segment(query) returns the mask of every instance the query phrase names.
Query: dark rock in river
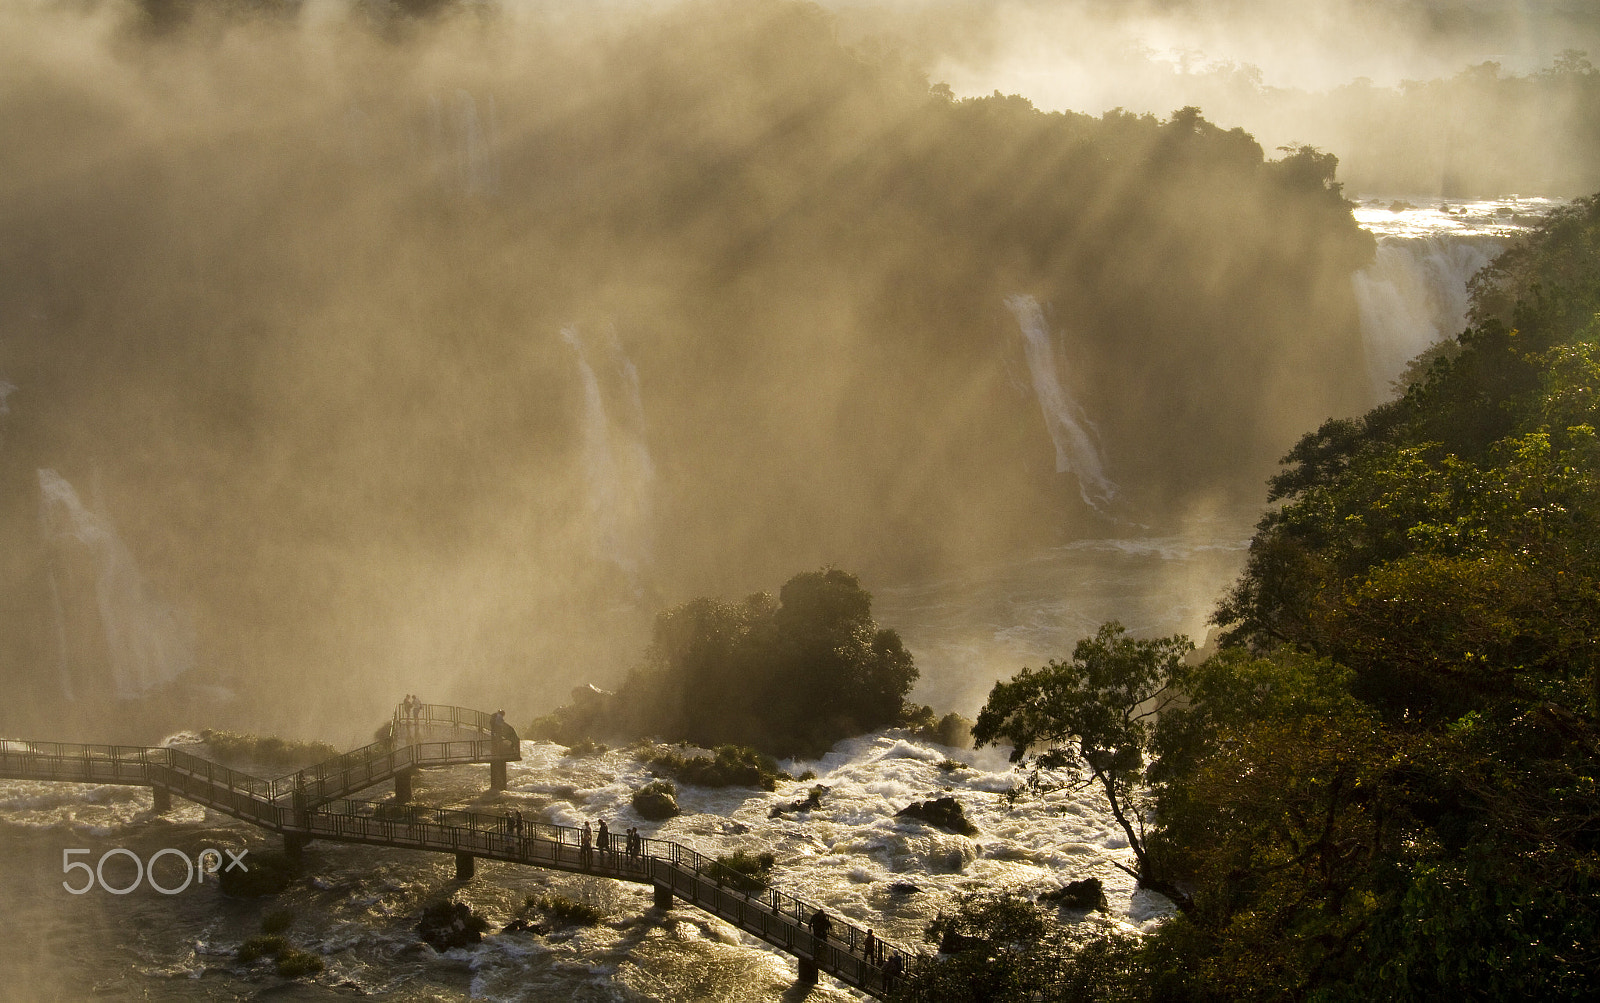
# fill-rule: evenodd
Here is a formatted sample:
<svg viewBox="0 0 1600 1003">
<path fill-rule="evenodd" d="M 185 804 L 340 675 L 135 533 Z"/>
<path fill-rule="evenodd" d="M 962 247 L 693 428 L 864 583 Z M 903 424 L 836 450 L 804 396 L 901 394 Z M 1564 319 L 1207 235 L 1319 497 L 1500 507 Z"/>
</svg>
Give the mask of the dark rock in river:
<svg viewBox="0 0 1600 1003">
<path fill-rule="evenodd" d="M 636 812 L 644 818 L 657 821 L 671 818 L 681 814 L 680 809 L 676 801 L 676 788 L 670 781 L 653 781 L 634 793 L 632 797 L 632 804 Z"/>
<path fill-rule="evenodd" d="M 806 799 L 786 804 L 774 806 L 769 813 L 769 818 L 776 818 L 788 812 L 800 812 L 809 811 L 820 806 L 822 796 L 831 789 L 821 784 L 812 787 Z"/>
<path fill-rule="evenodd" d="M 221 869 L 217 875 L 220 889 L 226 895 L 240 897 L 259 897 L 279 894 L 299 876 L 299 867 L 286 853 L 274 850 L 249 851 L 241 862 Z"/>
<path fill-rule="evenodd" d="M 1072 909 L 1108 911 L 1108 904 L 1101 881 L 1097 878 L 1088 878 L 1071 882 L 1061 888 L 1039 895 L 1039 901 Z"/>
<path fill-rule="evenodd" d="M 911 817 L 953 833 L 969 836 L 977 835 L 979 829 L 966 819 L 961 804 L 953 797 L 942 797 L 930 801 L 914 803 L 896 813 L 897 817 Z"/>
<path fill-rule="evenodd" d="M 445 901 L 426 907 L 416 929 L 419 937 L 441 952 L 454 948 L 472 946 L 481 942 L 483 932 L 488 928 L 488 921 L 473 913 L 466 903 Z"/>
</svg>

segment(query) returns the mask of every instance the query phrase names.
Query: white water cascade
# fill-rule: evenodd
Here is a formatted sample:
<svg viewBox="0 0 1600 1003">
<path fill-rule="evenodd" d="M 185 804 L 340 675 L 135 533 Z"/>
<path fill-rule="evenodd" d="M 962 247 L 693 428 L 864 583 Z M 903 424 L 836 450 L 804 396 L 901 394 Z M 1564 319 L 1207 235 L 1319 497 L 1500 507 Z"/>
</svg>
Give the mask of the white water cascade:
<svg viewBox="0 0 1600 1003">
<path fill-rule="evenodd" d="M 194 666 L 195 631 L 186 613 L 152 596 L 130 552 L 107 518 L 85 507 L 72 485 L 53 470 L 39 469 L 41 531 L 52 554 L 50 581 L 56 607 L 61 684 L 69 699 L 102 699 L 103 671 L 108 669 L 110 688 L 121 699 L 137 698 L 179 677 Z"/>
<path fill-rule="evenodd" d="M 1469 304 L 1468 281 L 1503 249 L 1506 242 L 1491 236 L 1450 234 L 1419 237 L 1384 236 L 1380 239 L 1374 263 L 1354 275 L 1352 280 L 1360 314 L 1368 375 L 1374 395 L 1382 399 L 1392 395 L 1391 387 L 1412 358 L 1438 342 L 1455 336 L 1465 328 Z"/>
<path fill-rule="evenodd" d="M 650 563 L 653 549 L 652 523 L 654 468 L 646 438 L 646 425 L 637 370 L 622 348 L 613 324 L 603 324 L 597 337 L 585 337 L 575 324 L 562 328 L 562 337 L 574 350 L 584 392 L 583 451 L 588 491 L 588 513 L 597 554 L 620 568 L 637 589 L 640 570 Z"/>
<path fill-rule="evenodd" d="M 1005 298 L 1004 303 L 1017 320 L 1036 398 L 1040 405 L 1047 430 L 1055 447 L 1057 473 L 1075 473 L 1084 503 L 1098 510 L 1111 501 L 1117 493 L 1117 486 L 1106 477 L 1094 429 L 1084 410 L 1061 383 L 1054 347 L 1041 307 L 1033 296 L 1019 294 Z"/>
<path fill-rule="evenodd" d="M 434 172 L 445 187 L 462 195 L 482 197 L 492 196 L 498 192 L 498 166 L 495 156 L 497 141 L 497 109 L 492 95 L 486 100 L 486 112 L 480 116 L 477 100 L 466 90 L 457 89 L 447 101 L 435 94 L 430 97 L 430 122 Z"/>
</svg>

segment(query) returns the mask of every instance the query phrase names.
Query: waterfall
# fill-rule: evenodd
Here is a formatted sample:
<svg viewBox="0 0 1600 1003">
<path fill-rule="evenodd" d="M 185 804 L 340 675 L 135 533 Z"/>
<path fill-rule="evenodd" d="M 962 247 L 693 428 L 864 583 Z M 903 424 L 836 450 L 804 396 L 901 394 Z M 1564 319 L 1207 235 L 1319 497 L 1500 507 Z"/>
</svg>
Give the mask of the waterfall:
<svg viewBox="0 0 1600 1003">
<path fill-rule="evenodd" d="M 50 583 L 57 615 L 62 687 L 70 699 L 92 698 L 97 694 L 89 689 L 100 682 L 96 662 L 109 669 L 111 688 L 117 697 L 127 699 L 144 695 L 188 671 L 194 664 L 194 629 L 185 613 L 152 597 L 130 552 L 107 518 L 86 508 L 71 484 L 53 470 L 39 469 L 41 530 L 52 555 Z"/>
<path fill-rule="evenodd" d="M 1352 277 L 1362 328 L 1368 375 L 1374 393 L 1381 398 L 1391 396 L 1393 382 L 1403 373 L 1409 360 L 1439 341 L 1455 336 L 1465 328 L 1469 302 L 1468 280 L 1504 248 L 1504 242 L 1489 236 L 1382 237 L 1374 263 Z"/>
<path fill-rule="evenodd" d="M 495 159 L 496 137 L 496 107 L 492 95 L 487 102 L 487 114 L 480 116 L 476 99 L 467 90 L 457 89 L 447 103 L 434 94 L 430 99 L 430 113 L 435 174 L 447 189 L 469 196 L 490 196 L 496 194 L 498 187 L 498 166 Z"/>
<path fill-rule="evenodd" d="M 1104 474 L 1103 463 L 1092 424 L 1083 409 L 1061 383 L 1053 344 L 1040 306 L 1034 297 L 1020 294 L 1007 297 L 1003 303 L 1017 319 L 1035 395 L 1040 405 L 1047 430 L 1055 447 L 1057 473 L 1075 473 L 1084 502 L 1098 510 L 1113 499 L 1118 489 Z"/>
<path fill-rule="evenodd" d="M 585 337 L 575 324 L 562 328 L 562 337 L 574 350 L 585 400 L 582 426 L 584 466 L 588 489 L 588 510 L 597 554 L 620 568 L 637 588 L 639 571 L 651 561 L 652 487 L 655 475 L 646 437 L 646 424 L 637 369 L 622 348 L 613 325 L 606 323 L 596 337 Z"/>
</svg>

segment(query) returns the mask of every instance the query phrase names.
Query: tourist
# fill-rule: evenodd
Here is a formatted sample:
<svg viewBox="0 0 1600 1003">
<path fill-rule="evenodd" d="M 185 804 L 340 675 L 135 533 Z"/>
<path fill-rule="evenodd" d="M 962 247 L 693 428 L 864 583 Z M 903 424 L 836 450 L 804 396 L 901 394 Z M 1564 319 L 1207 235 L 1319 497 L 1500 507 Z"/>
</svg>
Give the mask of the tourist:
<svg viewBox="0 0 1600 1003">
<path fill-rule="evenodd" d="M 586 819 L 582 826 L 580 841 L 580 846 L 582 865 L 586 868 L 590 866 L 592 858 L 593 832 L 589 823 Z"/>
</svg>

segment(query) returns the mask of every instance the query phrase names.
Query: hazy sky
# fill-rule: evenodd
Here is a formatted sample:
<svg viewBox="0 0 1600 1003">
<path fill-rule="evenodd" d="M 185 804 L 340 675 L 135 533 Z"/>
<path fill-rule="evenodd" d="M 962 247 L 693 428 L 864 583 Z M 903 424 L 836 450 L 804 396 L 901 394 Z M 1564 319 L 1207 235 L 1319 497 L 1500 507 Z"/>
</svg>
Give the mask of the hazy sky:
<svg viewBox="0 0 1600 1003">
<path fill-rule="evenodd" d="M 1600 4 L 1582 0 L 1129 0 L 827 0 L 826 4 L 872 30 L 908 40 L 935 78 L 950 83 L 958 94 L 1020 93 L 1041 107 L 1096 112 L 1119 105 L 1133 106 L 1151 83 L 1144 76 L 1232 63 L 1257 67 L 1266 86 L 1321 90 L 1365 76 L 1380 85 L 1452 75 L 1466 66 L 1493 60 L 1512 72 L 1525 73 L 1547 65 L 1562 49 L 1600 49 Z"/>
</svg>

